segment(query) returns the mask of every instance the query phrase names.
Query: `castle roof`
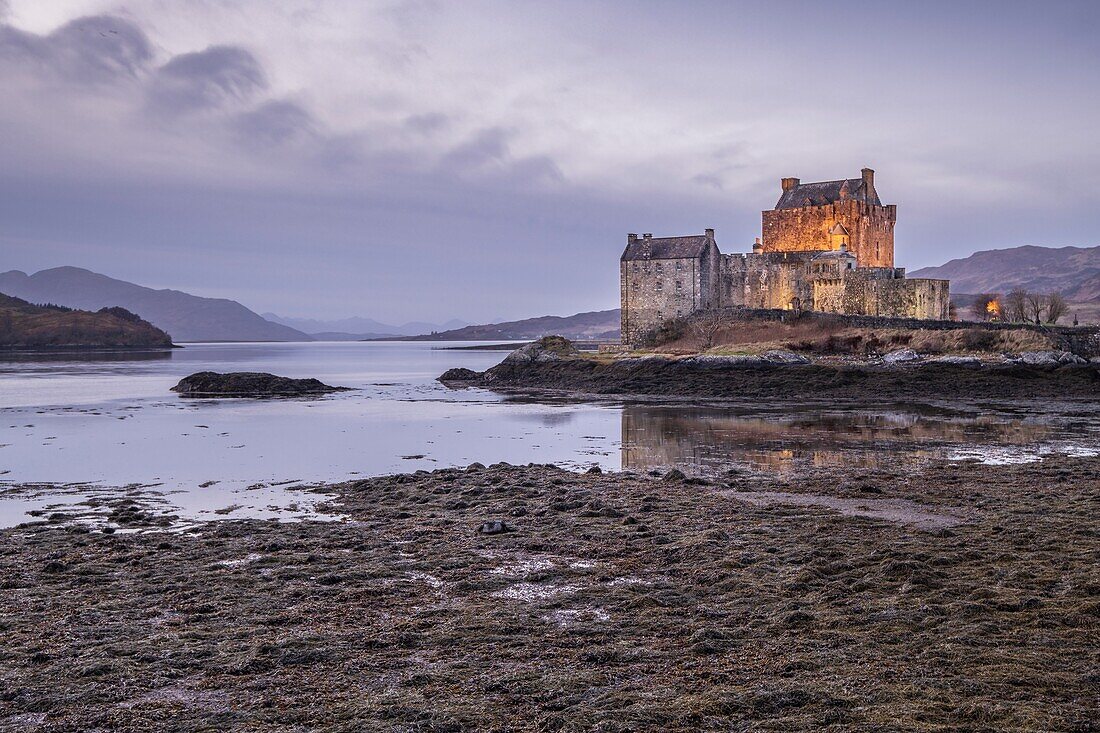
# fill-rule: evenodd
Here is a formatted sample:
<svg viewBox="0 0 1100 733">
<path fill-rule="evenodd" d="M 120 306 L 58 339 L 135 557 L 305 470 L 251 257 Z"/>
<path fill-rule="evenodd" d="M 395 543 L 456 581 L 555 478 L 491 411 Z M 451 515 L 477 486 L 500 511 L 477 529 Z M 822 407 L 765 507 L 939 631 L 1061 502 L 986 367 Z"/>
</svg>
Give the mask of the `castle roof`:
<svg viewBox="0 0 1100 733">
<path fill-rule="evenodd" d="M 873 186 L 868 187 L 862 178 L 808 183 L 799 183 L 788 190 L 784 191 L 774 209 L 785 209 L 832 204 L 847 200 L 856 200 L 880 207 L 881 202 Z"/>
<path fill-rule="evenodd" d="M 820 260 L 843 259 L 857 259 L 851 252 L 845 249 L 840 250 L 833 250 L 821 251 L 814 254 L 812 260 L 816 261 Z"/>
<path fill-rule="evenodd" d="M 642 237 L 630 240 L 620 260 L 624 261 L 639 260 L 700 258 L 713 240 L 708 234 L 687 236 L 654 238 L 650 237 Z"/>
</svg>

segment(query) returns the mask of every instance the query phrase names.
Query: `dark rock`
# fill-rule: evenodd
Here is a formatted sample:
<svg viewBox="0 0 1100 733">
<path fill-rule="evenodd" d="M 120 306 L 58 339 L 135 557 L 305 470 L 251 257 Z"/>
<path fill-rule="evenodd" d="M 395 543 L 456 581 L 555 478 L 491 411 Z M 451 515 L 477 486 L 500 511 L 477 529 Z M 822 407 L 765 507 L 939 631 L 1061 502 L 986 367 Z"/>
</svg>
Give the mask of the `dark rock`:
<svg viewBox="0 0 1100 733">
<path fill-rule="evenodd" d="M 588 469 L 586 473 L 591 474 L 601 474 L 603 473 L 602 469 L 598 466 L 593 466 Z"/>
<path fill-rule="evenodd" d="M 683 481 L 686 477 L 684 473 L 678 469 L 672 469 L 664 475 L 663 480 L 668 481 Z"/>
<path fill-rule="evenodd" d="M 511 527 L 502 521 L 492 521 L 483 523 L 479 528 L 478 533 L 485 535 L 495 535 L 513 531 Z"/>
<path fill-rule="evenodd" d="M 443 373 L 437 380 L 444 383 L 451 382 L 467 382 L 474 381 L 480 378 L 482 374 L 466 368 L 452 368 Z"/>
<path fill-rule="evenodd" d="M 283 377 L 266 373 L 244 372 L 223 373 L 209 372 L 199 372 L 184 378 L 170 390 L 188 397 L 239 397 L 298 396 L 317 395 L 349 390 L 349 388 L 329 386 L 314 378 L 298 379 Z"/>
</svg>

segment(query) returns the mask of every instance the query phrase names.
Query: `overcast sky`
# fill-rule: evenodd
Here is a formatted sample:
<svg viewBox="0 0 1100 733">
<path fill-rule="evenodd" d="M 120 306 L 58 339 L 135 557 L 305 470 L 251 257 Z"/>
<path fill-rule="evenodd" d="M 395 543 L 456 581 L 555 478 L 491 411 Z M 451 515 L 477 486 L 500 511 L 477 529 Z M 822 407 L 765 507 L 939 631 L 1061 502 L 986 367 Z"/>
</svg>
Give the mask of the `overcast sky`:
<svg viewBox="0 0 1100 733">
<path fill-rule="evenodd" d="M 815 181 L 857 176 L 862 166 L 873 166 L 882 199 L 898 204 L 897 265 L 915 269 L 985 249 L 1023 245 L 1100 245 L 1100 1 L 771 2 L 541 2 L 292 0 L 0 0 L 0 270 L 77 265 L 142 284 L 238 299 L 255 310 L 310 317 L 370 316 L 385 321 L 508 318 L 617 307 L 619 258 L 627 232 L 690 233 L 714 227 L 723 252 L 746 251 L 759 233 L 761 209 L 774 207 L 783 175 Z"/>
</svg>

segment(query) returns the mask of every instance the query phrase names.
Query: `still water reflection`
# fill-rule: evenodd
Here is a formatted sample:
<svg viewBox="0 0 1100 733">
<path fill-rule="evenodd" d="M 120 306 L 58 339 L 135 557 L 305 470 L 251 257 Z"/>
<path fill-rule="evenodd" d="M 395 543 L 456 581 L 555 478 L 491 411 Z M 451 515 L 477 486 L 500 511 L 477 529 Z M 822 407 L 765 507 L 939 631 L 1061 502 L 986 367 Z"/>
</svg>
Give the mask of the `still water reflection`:
<svg viewBox="0 0 1100 733">
<path fill-rule="evenodd" d="M 736 466 L 764 470 L 784 470 L 807 466 L 856 466 L 868 468 L 929 458 L 963 457 L 961 451 L 988 452 L 988 460 L 998 462 L 1015 453 L 1021 460 L 1066 443 L 1080 447 L 1097 444 L 1095 432 L 1084 441 L 1064 423 L 1011 414 L 973 414 L 914 404 L 855 409 L 836 406 L 829 409 L 792 405 L 778 414 L 773 408 L 762 415 L 739 409 L 627 406 L 622 409 L 622 467 L 643 470 L 658 466 L 689 467 L 706 473 Z"/>
</svg>

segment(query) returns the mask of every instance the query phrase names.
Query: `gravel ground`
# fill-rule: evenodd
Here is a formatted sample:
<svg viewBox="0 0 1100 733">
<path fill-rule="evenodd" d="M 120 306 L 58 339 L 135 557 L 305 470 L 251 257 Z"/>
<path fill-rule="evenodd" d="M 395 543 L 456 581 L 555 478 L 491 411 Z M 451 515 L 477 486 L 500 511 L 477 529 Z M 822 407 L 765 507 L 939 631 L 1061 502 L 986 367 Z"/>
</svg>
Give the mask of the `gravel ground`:
<svg viewBox="0 0 1100 733">
<path fill-rule="evenodd" d="M 579 474 L 545 466 L 493 466 L 386 477 L 320 488 L 344 522 L 213 521 L 187 533 L 159 527 L 155 510 L 126 509 L 125 523 L 139 531 L 104 534 L 58 517 L 0 532 L 0 730 L 44 731 L 1094 731 L 1100 686 L 1100 460 L 1054 457 L 1039 463 L 993 468 L 970 463 L 933 463 L 919 470 L 874 471 L 815 469 L 781 477 L 734 472 L 720 481 L 624 474 Z M 485 535 L 478 527 L 498 520 L 510 531 Z"/>
</svg>

